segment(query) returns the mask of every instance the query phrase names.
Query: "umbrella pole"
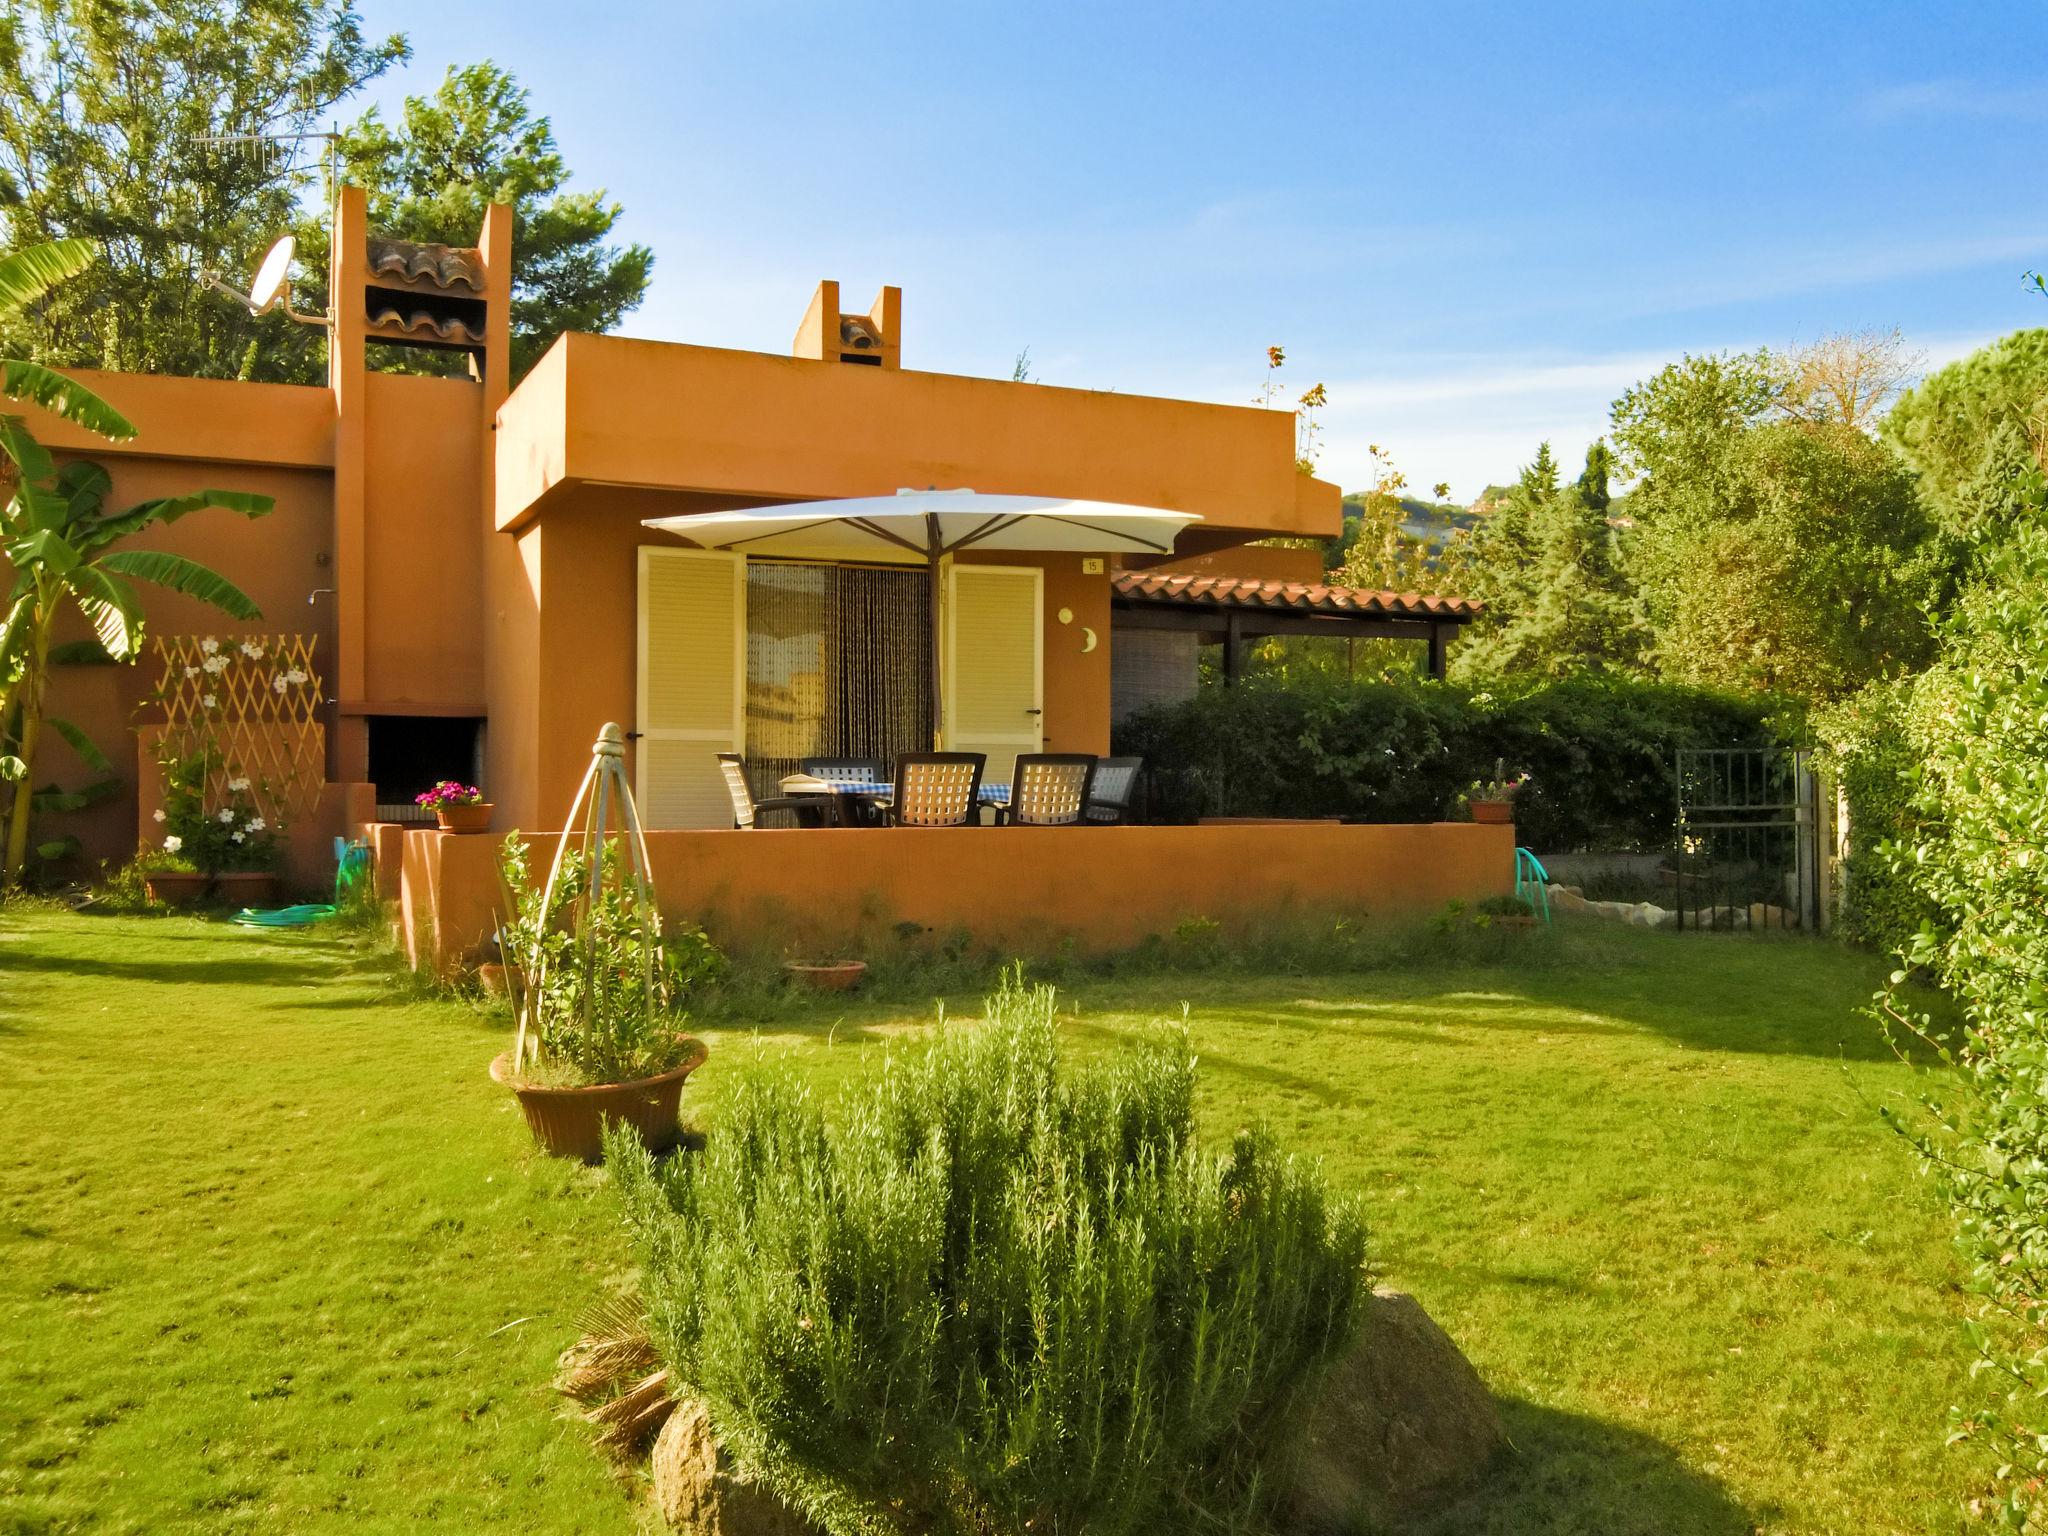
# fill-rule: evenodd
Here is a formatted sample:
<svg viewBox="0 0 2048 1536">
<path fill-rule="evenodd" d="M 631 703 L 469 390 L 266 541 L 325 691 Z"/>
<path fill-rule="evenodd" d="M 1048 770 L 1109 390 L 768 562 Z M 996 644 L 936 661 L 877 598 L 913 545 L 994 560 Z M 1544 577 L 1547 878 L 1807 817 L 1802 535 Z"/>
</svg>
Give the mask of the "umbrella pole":
<svg viewBox="0 0 2048 1536">
<path fill-rule="evenodd" d="M 942 623 L 943 579 L 941 564 L 942 557 L 934 538 L 929 553 L 931 642 L 929 649 L 929 668 L 931 699 L 932 751 L 945 751 L 943 687 L 943 627 Z"/>
</svg>

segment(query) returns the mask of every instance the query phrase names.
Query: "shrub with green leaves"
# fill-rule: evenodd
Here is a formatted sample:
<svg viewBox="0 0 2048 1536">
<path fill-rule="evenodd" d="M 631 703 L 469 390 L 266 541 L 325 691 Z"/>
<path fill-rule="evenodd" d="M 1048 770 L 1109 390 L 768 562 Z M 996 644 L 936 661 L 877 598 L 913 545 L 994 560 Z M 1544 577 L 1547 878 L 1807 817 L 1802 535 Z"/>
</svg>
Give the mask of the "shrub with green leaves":
<svg viewBox="0 0 2048 1536">
<path fill-rule="evenodd" d="M 1890 844 L 1933 835 L 1915 808 L 1915 748 L 1909 729 L 1915 679 L 1875 682 L 1849 698 L 1815 713 L 1812 721 L 1820 745 L 1815 762 L 1826 781 L 1838 786 L 1847 812 L 1846 851 L 1841 870 L 1837 935 L 1887 954 L 1902 954 L 1934 912 L 1909 868 L 1898 867 L 1886 850 Z"/>
<path fill-rule="evenodd" d="M 1894 992 L 1883 1004 L 1893 1020 L 1934 1039 L 1961 1082 L 1938 1084 L 1925 1100 L 1930 1119 L 1909 1126 L 1957 1219 L 1959 1244 L 1982 1308 L 1970 1331 L 1986 1393 L 1958 1414 L 1957 1434 L 1986 1443 L 1994 1458 L 2012 1526 L 2034 1530 L 2048 1513 L 2048 489 L 2034 473 L 2004 520 L 1983 529 L 1974 577 L 1943 629 L 1945 659 L 1917 683 L 1906 721 L 1916 826 L 1893 852 L 1895 869 L 1921 892 L 1935 911 L 1906 952 L 1907 960 L 1932 972 L 1963 1010 L 1961 1030 L 1947 1035 Z"/>
<path fill-rule="evenodd" d="M 1184 822 L 1205 815 L 1340 817 L 1379 822 L 1419 822 L 1447 818 L 1464 788 L 1497 768 L 1531 777 L 1515 798 L 1519 841 L 1544 853 L 1669 847 L 1676 815 L 1675 754 L 1680 747 L 1773 746 L 1770 698 L 1608 675 L 1584 675 L 1539 685 L 1482 690 L 1430 679 L 1251 681 L 1138 713 L 1116 726 L 1115 750 L 1147 758 L 1153 819 Z"/>
<path fill-rule="evenodd" d="M 1263 1130 L 1245 1130 L 1221 1156 L 1198 1145 L 1193 1124 L 1194 1059 L 1183 1029 L 1086 1071 L 1062 1070 L 1056 1049 L 1053 993 L 1007 978 L 980 1027 L 950 1026 L 827 1105 L 793 1065 L 763 1060 L 730 1080 L 705 1149 L 658 1167 L 631 1138 L 613 1138 L 606 1153 L 639 1249 L 651 1332 L 683 1391 L 702 1395 L 730 1452 L 774 1492 L 834 1531 L 1121 1532 L 1239 1528 L 1259 1517 L 1304 1394 L 1362 1317 L 1367 1239 L 1358 1209 L 1329 1195 L 1317 1168 L 1281 1155 Z"/>
</svg>

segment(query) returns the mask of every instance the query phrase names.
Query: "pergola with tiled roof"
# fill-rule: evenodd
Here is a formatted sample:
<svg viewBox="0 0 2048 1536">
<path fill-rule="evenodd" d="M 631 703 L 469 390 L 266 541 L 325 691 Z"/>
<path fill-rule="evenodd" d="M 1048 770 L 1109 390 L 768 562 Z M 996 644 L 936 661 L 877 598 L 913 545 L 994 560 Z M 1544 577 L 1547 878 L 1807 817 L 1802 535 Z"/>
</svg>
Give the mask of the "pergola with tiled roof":
<svg viewBox="0 0 2048 1536">
<path fill-rule="evenodd" d="M 1480 616 L 1482 604 L 1462 598 L 1242 577 L 1137 570 L 1118 573 L 1112 581 L 1112 608 L 1117 626 L 1194 632 L 1205 641 L 1225 644 L 1225 680 L 1232 680 L 1241 672 L 1242 647 L 1250 641 L 1274 635 L 1404 639 L 1426 642 L 1432 675 L 1443 675 L 1447 643 L 1457 630 Z"/>
</svg>

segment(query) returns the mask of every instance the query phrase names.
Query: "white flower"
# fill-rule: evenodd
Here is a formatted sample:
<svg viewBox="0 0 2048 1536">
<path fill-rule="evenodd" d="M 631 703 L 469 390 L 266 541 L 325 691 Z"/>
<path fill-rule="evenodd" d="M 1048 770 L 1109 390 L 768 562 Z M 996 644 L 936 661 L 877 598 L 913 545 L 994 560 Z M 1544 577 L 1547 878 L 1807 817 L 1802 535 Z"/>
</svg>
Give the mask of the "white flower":
<svg viewBox="0 0 2048 1536">
<path fill-rule="evenodd" d="M 216 707 L 216 696 L 212 693 L 203 694 L 201 701 L 203 708 L 210 710 Z"/>
<path fill-rule="evenodd" d="M 261 660 L 265 653 L 264 647 L 244 639 L 239 647 L 242 654 L 250 660 Z"/>
<path fill-rule="evenodd" d="M 176 854 L 182 847 L 182 839 L 174 834 L 164 838 L 162 846 L 165 853 Z"/>
<path fill-rule="evenodd" d="M 200 667 L 189 665 L 183 669 L 183 675 L 186 680 L 190 680 L 200 675 Z"/>
<path fill-rule="evenodd" d="M 217 676 L 225 671 L 231 663 L 231 658 L 221 654 L 216 654 L 208 657 L 202 664 L 204 670 L 209 674 Z"/>
<path fill-rule="evenodd" d="M 299 668 L 293 668 L 286 675 L 289 682 L 294 685 L 301 685 L 308 681 L 309 674 Z"/>
<path fill-rule="evenodd" d="M 281 695 L 286 691 L 288 685 L 286 677 L 281 673 L 274 676 L 272 685 L 275 692 Z"/>
<path fill-rule="evenodd" d="M 222 808 L 218 815 L 218 820 L 223 824 L 230 824 L 234 819 L 234 811 L 230 808 Z"/>
<path fill-rule="evenodd" d="M 219 643 L 216 638 L 209 636 L 202 639 L 201 644 L 201 649 L 203 653 L 210 657 L 219 650 Z"/>
<path fill-rule="evenodd" d="M 240 843 L 244 841 L 244 833 L 238 831 L 231 834 L 231 842 Z"/>
<path fill-rule="evenodd" d="M 164 810 L 160 808 L 153 812 L 153 819 L 160 824 L 166 820 L 166 814 Z"/>
<path fill-rule="evenodd" d="M 230 793 L 244 793 L 250 788 L 250 780 L 245 777 L 241 777 L 228 780 L 227 787 Z"/>
<path fill-rule="evenodd" d="M 251 818 L 246 825 L 246 831 L 250 833 L 257 833 L 266 829 L 267 824 L 264 818 L 260 816 Z"/>
</svg>

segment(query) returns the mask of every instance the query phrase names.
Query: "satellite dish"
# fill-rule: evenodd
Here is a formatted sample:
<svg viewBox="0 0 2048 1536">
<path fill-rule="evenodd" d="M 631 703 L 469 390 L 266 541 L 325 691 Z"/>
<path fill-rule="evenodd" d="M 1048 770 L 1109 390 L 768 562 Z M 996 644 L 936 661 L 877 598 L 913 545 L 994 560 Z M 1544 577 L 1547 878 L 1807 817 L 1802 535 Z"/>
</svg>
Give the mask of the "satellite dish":
<svg viewBox="0 0 2048 1536">
<path fill-rule="evenodd" d="M 253 315 L 261 315 L 279 308 L 290 319 L 303 324 L 326 327 L 332 324 L 331 314 L 300 314 L 291 308 L 288 287 L 289 269 L 295 253 L 295 239 L 288 235 L 278 239 L 267 251 L 257 269 L 250 292 L 245 294 L 231 287 L 214 272 L 207 270 L 199 273 L 200 285 L 219 292 L 246 306 Z"/>
<path fill-rule="evenodd" d="M 248 297 L 249 308 L 257 315 L 266 312 L 284 297 L 290 266 L 295 253 L 295 238 L 287 235 L 278 239 L 267 251 L 257 269 Z"/>
</svg>

